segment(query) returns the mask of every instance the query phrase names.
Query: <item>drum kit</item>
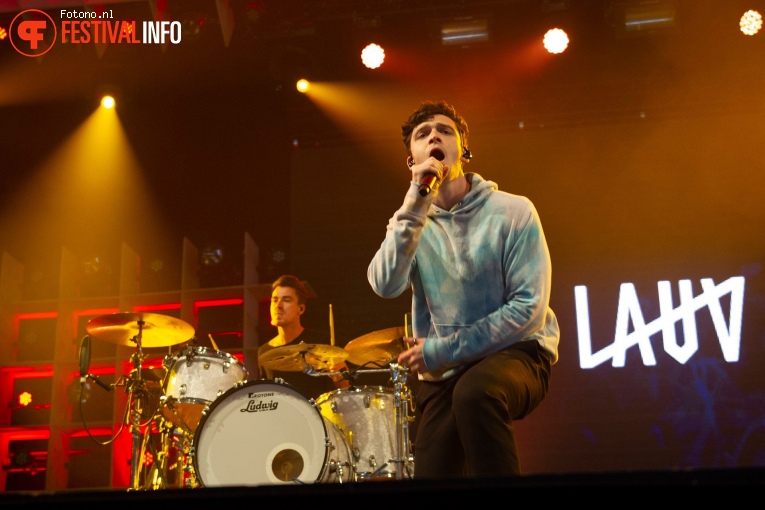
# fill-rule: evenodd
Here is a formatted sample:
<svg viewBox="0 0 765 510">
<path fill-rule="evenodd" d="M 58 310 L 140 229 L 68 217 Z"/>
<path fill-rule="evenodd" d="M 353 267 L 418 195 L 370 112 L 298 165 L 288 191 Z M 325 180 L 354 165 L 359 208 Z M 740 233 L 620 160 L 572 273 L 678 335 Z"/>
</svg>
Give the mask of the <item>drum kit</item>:
<svg viewBox="0 0 765 510">
<path fill-rule="evenodd" d="M 301 371 L 317 377 L 343 375 L 351 384 L 311 400 L 281 378 L 249 380 L 249 373 L 235 356 L 219 350 L 211 337 L 214 349 L 195 345 L 195 329 L 180 319 L 152 313 L 117 313 L 92 319 L 85 328 L 91 338 L 136 349 L 131 357 L 132 371 L 112 386 L 125 386 L 129 401 L 125 417 L 132 433 L 131 490 L 297 483 L 342 483 L 412 478 L 414 466 L 409 430 L 414 403 L 406 383 L 407 369 L 395 363 L 399 353 L 405 349 L 404 328 L 388 328 L 354 339 L 343 348 L 321 344 L 286 345 L 272 349 L 260 361 L 265 367 L 280 371 Z M 144 348 L 169 347 L 185 344 L 177 353 L 164 355 L 161 385 L 147 377 L 151 371 L 143 367 Z M 389 373 L 391 386 L 354 386 L 356 376 L 367 373 Z M 108 387 L 88 372 L 90 340 L 87 336 L 80 350 L 81 381 L 87 376 Z M 358 367 L 350 371 L 334 372 L 330 370 L 343 360 Z"/>
</svg>

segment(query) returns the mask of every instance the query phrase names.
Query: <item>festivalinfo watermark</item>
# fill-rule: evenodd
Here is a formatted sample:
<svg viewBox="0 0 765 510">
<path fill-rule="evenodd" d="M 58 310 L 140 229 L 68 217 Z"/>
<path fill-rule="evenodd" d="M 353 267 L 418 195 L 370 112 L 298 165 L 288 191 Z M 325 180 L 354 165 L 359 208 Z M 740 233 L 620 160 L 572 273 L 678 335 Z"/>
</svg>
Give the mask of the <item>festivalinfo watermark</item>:
<svg viewBox="0 0 765 510">
<path fill-rule="evenodd" d="M 15 16 L 9 27 L 10 41 L 16 51 L 22 55 L 29 57 L 39 57 L 49 52 L 55 44 L 167 44 L 180 44 L 182 39 L 182 24 L 178 21 L 143 21 L 115 19 L 114 9 L 104 9 L 96 11 L 73 9 L 61 9 L 52 15 L 38 9 L 28 9 Z"/>
</svg>

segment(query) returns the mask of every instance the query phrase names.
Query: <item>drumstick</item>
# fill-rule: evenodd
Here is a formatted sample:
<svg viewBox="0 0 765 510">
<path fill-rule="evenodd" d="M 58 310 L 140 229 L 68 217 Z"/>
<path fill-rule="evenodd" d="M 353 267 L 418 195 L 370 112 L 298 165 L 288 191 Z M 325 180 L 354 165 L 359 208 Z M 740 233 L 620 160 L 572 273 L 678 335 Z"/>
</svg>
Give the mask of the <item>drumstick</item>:
<svg viewBox="0 0 765 510">
<path fill-rule="evenodd" d="M 330 303 L 329 308 L 330 332 L 330 338 L 331 346 L 335 346 L 334 320 L 333 319 L 332 305 Z"/>
<path fill-rule="evenodd" d="M 219 349 L 212 336 L 212 335 L 208 333 L 208 336 L 212 344 L 213 348 L 217 351 L 219 351 Z"/>
</svg>

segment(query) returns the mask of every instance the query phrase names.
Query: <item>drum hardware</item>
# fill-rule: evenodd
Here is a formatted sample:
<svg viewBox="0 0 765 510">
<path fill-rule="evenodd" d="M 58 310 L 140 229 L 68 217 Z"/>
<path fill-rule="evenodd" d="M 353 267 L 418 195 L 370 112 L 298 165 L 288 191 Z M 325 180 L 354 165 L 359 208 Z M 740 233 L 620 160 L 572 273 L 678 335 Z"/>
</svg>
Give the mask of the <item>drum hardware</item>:
<svg viewBox="0 0 765 510">
<path fill-rule="evenodd" d="M 394 392 L 394 403 L 396 427 L 396 457 L 394 460 L 398 465 L 399 469 L 396 470 L 397 479 L 403 479 L 403 470 L 406 470 L 410 479 L 413 475 L 413 459 L 411 455 L 411 448 L 409 430 L 408 403 L 413 401 L 410 393 L 405 384 L 408 369 L 395 363 L 390 364 L 393 382 Z"/>
<path fill-rule="evenodd" d="M 345 349 L 348 353 L 347 360 L 353 364 L 359 366 L 364 366 L 372 364 L 380 367 L 384 366 L 392 360 L 397 359 L 398 355 L 406 349 L 406 345 L 403 341 L 405 327 L 396 327 L 372 332 L 352 340 L 346 344 Z"/>
<path fill-rule="evenodd" d="M 133 438 L 133 444 L 131 464 L 131 488 L 136 491 L 139 487 L 139 469 L 142 460 L 141 451 L 141 429 L 142 403 L 145 396 L 146 387 L 142 378 L 142 361 L 143 357 L 141 343 L 141 331 L 142 321 L 139 320 L 139 330 L 135 337 L 136 350 L 131 356 L 131 360 L 134 368 L 131 372 L 126 384 L 126 390 L 129 395 L 128 400 L 131 429 L 131 433 Z"/>
<path fill-rule="evenodd" d="M 274 370 L 285 371 L 306 372 L 306 366 L 319 370 L 328 370 L 347 359 L 349 353 L 343 348 L 322 344 L 307 344 L 302 342 L 292 345 L 285 345 L 273 348 L 262 355 L 259 359 L 259 363 L 265 367 Z"/>
<path fill-rule="evenodd" d="M 191 452 L 192 436 L 185 430 L 174 428 L 172 438 L 177 444 L 177 449 L 179 453 L 179 458 L 176 467 L 179 471 L 182 478 L 181 482 L 181 486 L 187 488 L 194 488 L 199 486 L 197 480 L 192 461 Z"/>
<path fill-rule="evenodd" d="M 374 479 L 383 476 L 390 477 L 390 464 L 394 465 L 395 478 L 400 479 L 413 477 L 413 458 L 411 454 L 411 445 L 409 437 L 409 406 L 413 399 L 406 385 L 406 376 L 408 369 L 395 363 L 399 354 L 408 348 L 403 339 L 407 334 L 410 320 L 407 315 L 404 327 L 389 328 L 372 332 L 353 339 L 346 344 L 345 349 L 348 354 L 347 361 L 359 367 L 349 372 L 344 372 L 343 377 L 353 382 L 360 373 L 390 372 L 391 376 L 393 405 L 392 427 L 394 432 L 390 446 L 392 450 L 391 455 L 381 458 L 366 451 L 370 446 L 371 436 L 364 437 L 366 425 L 364 421 L 345 425 L 345 431 L 354 453 L 356 476 L 359 480 Z M 342 390 L 323 395 L 320 399 L 323 405 L 330 398 L 330 394 L 342 391 Z M 364 395 L 364 406 L 369 407 L 368 400 L 370 396 Z M 334 404 L 330 403 L 325 409 L 331 409 Z"/>
<path fill-rule="evenodd" d="M 171 450 L 168 446 L 166 437 L 168 433 L 160 422 L 159 424 L 161 439 L 162 449 L 157 449 L 153 435 L 149 430 L 144 436 L 144 440 L 140 452 L 139 458 L 144 459 L 148 453 L 151 457 L 152 461 L 150 465 L 146 465 L 142 463 L 142 469 L 144 474 L 143 479 L 142 488 L 157 490 L 170 488 L 170 471 L 176 467 L 171 463 L 170 454 Z"/>
<path fill-rule="evenodd" d="M 135 350 L 131 357 L 133 368 L 127 378 L 121 378 L 115 386 L 125 386 L 128 394 L 128 417 L 130 422 L 132 439 L 131 478 L 131 490 L 140 489 L 139 471 L 142 458 L 142 428 L 146 427 L 146 423 L 141 424 L 141 419 L 144 414 L 143 403 L 148 401 L 147 385 L 142 372 L 143 348 L 161 347 L 178 344 L 193 338 L 194 329 L 182 320 L 163 315 L 147 313 L 116 313 L 92 319 L 86 326 L 87 333 L 97 339 L 121 346 L 135 346 Z M 150 413 L 149 424 L 157 411 Z"/>
<path fill-rule="evenodd" d="M 356 481 L 364 481 L 386 478 L 400 479 L 413 477 L 414 460 L 411 451 L 411 445 L 409 437 L 409 404 L 414 401 L 406 384 L 407 369 L 390 361 L 387 368 L 371 369 L 358 368 L 350 374 L 351 379 L 361 373 L 390 372 L 393 388 L 350 387 L 338 389 L 320 396 L 316 402 L 323 415 L 343 431 L 353 456 Z"/>
<path fill-rule="evenodd" d="M 145 435 L 140 457 L 148 462 L 141 464 L 141 488 L 156 490 L 174 488 L 193 488 L 198 486 L 194 475 L 189 453 L 190 447 L 190 438 L 188 434 L 164 418 L 161 414 L 156 414 L 155 419 L 156 427 L 156 434 L 149 433 Z M 154 438 L 157 434 L 160 439 L 158 447 Z"/>
</svg>

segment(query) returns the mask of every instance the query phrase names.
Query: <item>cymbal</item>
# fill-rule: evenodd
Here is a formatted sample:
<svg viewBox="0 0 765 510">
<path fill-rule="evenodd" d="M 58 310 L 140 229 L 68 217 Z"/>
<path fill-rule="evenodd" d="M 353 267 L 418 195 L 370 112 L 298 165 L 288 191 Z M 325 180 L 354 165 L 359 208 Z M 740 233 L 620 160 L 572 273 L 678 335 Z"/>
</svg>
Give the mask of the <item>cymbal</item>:
<svg viewBox="0 0 765 510">
<path fill-rule="evenodd" d="M 322 370 L 329 370 L 337 364 L 347 359 L 349 353 L 343 348 L 322 344 L 307 344 L 301 343 L 276 347 L 263 354 L 258 361 L 261 365 L 272 370 L 287 371 L 303 371 L 303 355 L 306 363 L 316 369 Z"/>
<path fill-rule="evenodd" d="M 348 361 L 359 366 L 369 363 L 375 363 L 382 365 L 398 357 L 398 355 L 406 349 L 403 339 L 405 332 L 404 327 L 396 327 L 372 332 L 361 336 L 348 342 L 345 347 L 349 354 Z"/>
<path fill-rule="evenodd" d="M 137 346 L 136 338 L 140 332 L 140 343 L 143 348 L 163 347 L 178 344 L 192 339 L 195 333 L 194 329 L 187 323 L 180 319 L 161 314 L 145 313 L 116 313 L 91 319 L 86 326 L 86 332 L 96 339 L 123 346 Z"/>
</svg>

